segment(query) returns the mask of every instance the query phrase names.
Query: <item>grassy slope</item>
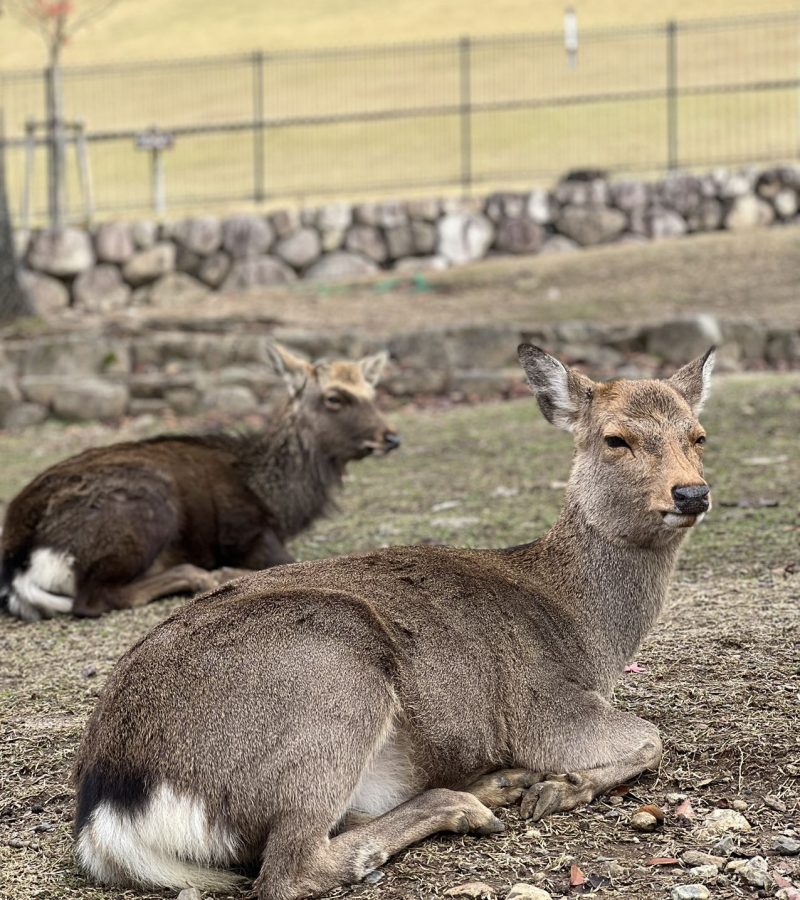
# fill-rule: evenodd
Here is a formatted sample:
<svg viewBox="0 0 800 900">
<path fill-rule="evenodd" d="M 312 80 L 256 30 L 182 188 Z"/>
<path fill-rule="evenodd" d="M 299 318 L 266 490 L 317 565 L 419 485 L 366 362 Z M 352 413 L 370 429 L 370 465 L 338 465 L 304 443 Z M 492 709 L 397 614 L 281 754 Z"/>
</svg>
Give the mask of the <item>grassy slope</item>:
<svg viewBox="0 0 800 900">
<path fill-rule="evenodd" d="M 476 114 L 472 122 L 474 178 L 488 184 L 534 179 L 545 181 L 567 168 L 593 165 L 656 170 L 665 164 L 664 37 L 657 35 L 612 43 L 584 41 L 577 70 L 566 69 L 562 44 L 472 50 L 472 91 L 475 102 L 629 90 L 631 86 L 656 91 L 656 98 L 623 105 L 605 103 Z M 350 3 L 263 4 L 248 0 L 220 17 L 216 5 L 148 0 L 121 4 L 68 46 L 67 64 L 173 58 L 245 52 L 259 46 L 272 50 L 455 37 L 463 33 L 483 35 L 560 29 L 562 3 L 532 4 L 515 0 L 486 4 L 452 2 Z M 300 127 L 269 132 L 266 137 L 266 191 L 279 197 L 314 199 L 326 193 L 380 192 L 385 184 L 451 185 L 460 175 L 458 116 Z M 246 62 L 215 69 L 152 70 L 67 81 L 67 116 L 84 119 L 93 130 L 136 129 L 251 119 L 253 70 Z M 311 115 L 412 105 L 451 105 L 458 102 L 458 57 L 437 51 L 416 53 L 404 67 L 396 60 L 362 59 L 359 63 L 268 64 L 265 86 L 268 116 Z M 789 90 L 687 98 L 677 110 L 682 160 L 773 159 L 791 155 L 796 145 L 797 97 Z M 713 35 L 681 35 L 678 62 L 682 86 L 721 81 L 788 79 L 795 75 L 796 33 L 780 26 L 766 32 L 738 29 Z M 239 202 L 252 194 L 253 142 L 248 132 L 182 137 L 166 160 L 170 204 L 211 197 L 218 204 Z M 698 4 L 676 0 L 659 5 L 595 0 L 580 11 L 583 28 L 659 22 L 672 15 L 685 19 L 787 10 L 786 0 Z M 91 145 L 92 174 L 98 206 L 145 207 L 150 203 L 147 158 L 127 141 Z M 42 56 L 38 40 L 8 17 L 0 25 L 0 61 L 3 68 L 38 65 Z M 38 83 L 13 83 L 0 96 L 9 133 L 20 134 L 26 117 L 40 115 L 43 102 Z M 21 186 L 23 153 L 9 153 L 10 180 L 15 197 Z M 44 154 L 32 184 L 37 205 L 44 203 Z"/>
<path fill-rule="evenodd" d="M 68 61 L 75 64 L 241 52 L 261 47 L 276 50 L 459 37 L 463 34 L 512 33 L 523 31 L 560 31 L 565 3 L 559 0 L 532 3 L 527 0 L 497 0 L 493 3 L 463 2 L 459 0 L 408 0 L 377 4 L 371 0 L 307 0 L 301 4 L 240 0 L 221 11 L 219 3 L 190 0 L 126 0 L 76 38 L 68 50 Z M 643 0 L 593 0 L 577 4 L 581 27 L 613 27 L 657 21 L 755 14 L 792 9 L 789 0 L 709 0 L 701 5 L 694 0 L 665 0 L 656 6 Z M 0 58 L 3 68 L 26 68 L 40 64 L 42 53 L 40 39 L 8 16 L 0 21 Z"/>
<path fill-rule="evenodd" d="M 704 419 L 709 431 L 708 469 L 717 507 L 689 542 L 680 563 L 671 609 L 640 655 L 648 674 L 624 680 L 619 701 L 658 722 L 665 731 L 667 754 L 659 779 L 645 778 L 617 812 L 604 801 L 529 829 L 510 811 L 504 814 L 510 832 L 496 840 L 442 838 L 427 842 L 388 866 L 384 884 L 358 889 L 369 898 L 428 897 L 464 880 L 488 880 L 503 892 L 513 881 L 539 879 L 558 895 L 563 889 L 570 862 L 578 862 L 587 873 L 606 874 L 610 858 L 620 864 L 613 881 L 621 897 L 663 898 L 665 887 L 685 879 L 671 869 L 646 867 L 649 856 L 675 856 L 683 847 L 708 847 L 671 815 L 664 831 L 633 841 L 625 821 L 641 800 L 663 803 L 666 790 L 688 791 L 699 814 L 732 796 L 746 797 L 755 830 L 741 839 L 751 854 L 768 849 L 773 833 L 798 820 L 796 786 L 784 764 L 795 755 L 794 715 L 796 690 L 797 576 L 782 576 L 781 569 L 798 559 L 800 464 L 796 451 L 800 403 L 800 375 L 746 375 L 720 379 Z M 320 524 L 295 547 L 304 559 L 383 544 L 442 539 L 456 544 L 501 545 L 529 539 L 542 531 L 556 514 L 570 458 L 570 438 L 547 425 L 530 400 L 445 411 L 409 412 L 397 418 L 407 442 L 399 454 L 353 467 L 338 515 Z M 175 606 L 172 601 L 90 622 L 49 622 L 32 627 L 0 620 L 0 779 L 5 787 L 0 807 L 0 864 L 3 870 L 2 894 L 14 900 L 113 900 L 123 893 L 89 888 L 71 866 L 69 830 L 71 795 L 66 775 L 82 725 L 115 658 Z M 51 459 L 109 435 L 47 428 L 4 444 L 4 497 Z M 780 794 L 790 808 L 784 816 L 762 805 L 764 794 Z M 737 889 L 720 884 L 714 897 L 738 897 Z"/>
</svg>

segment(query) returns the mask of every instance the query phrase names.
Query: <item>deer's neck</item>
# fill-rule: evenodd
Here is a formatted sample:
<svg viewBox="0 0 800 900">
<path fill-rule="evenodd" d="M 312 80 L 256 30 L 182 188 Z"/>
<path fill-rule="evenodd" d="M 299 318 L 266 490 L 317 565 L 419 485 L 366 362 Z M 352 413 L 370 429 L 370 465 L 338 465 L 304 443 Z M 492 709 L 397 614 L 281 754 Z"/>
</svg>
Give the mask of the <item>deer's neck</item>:
<svg viewBox="0 0 800 900">
<path fill-rule="evenodd" d="M 299 533 L 331 507 L 335 490 L 341 485 L 344 466 L 326 455 L 319 445 L 312 423 L 308 422 L 301 412 L 289 406 L 280 411 L 274 424 L 266 434 L 246 440 L 241 447 L 240 456 L 245 482 L 268 511 L 280 539 L 287 539 Z"/>
<path fill-rule="evenodd" d="M 544 538 L 529 547 L 521 560 L 536 590 L 555 600 L 575 624 L 579 644 L 584 650 L 586 659 L 581 662 L 590 681 L 601 692 L 609 694 L 627 663 L 633 659 L 642 640 L 655 623 L 665 601 L 681 537 L 679 533 L 660 544 L 636 545 L 609 538 L 587 521 L 578 504 L 568 499 L 560 517 Z"/>
</svg>

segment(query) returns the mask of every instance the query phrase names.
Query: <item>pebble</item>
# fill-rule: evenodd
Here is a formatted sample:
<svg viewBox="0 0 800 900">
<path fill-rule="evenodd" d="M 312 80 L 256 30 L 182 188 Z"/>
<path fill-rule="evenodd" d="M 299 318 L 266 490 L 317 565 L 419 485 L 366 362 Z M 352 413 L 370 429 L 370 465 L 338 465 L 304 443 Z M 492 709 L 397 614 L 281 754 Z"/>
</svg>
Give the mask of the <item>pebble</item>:
<svg viewBox="0 0 800 900">
<path fill-rule="evenodd" d="M 687 795 L 682 793 L 668 793 L 665 798 L 667 802 L 671 805 L 677 805 L 681 803 L 687 799 Z"/>
<path fill-rule="evenodd" d="M 681 859 L 684 864 L 694 867 L 711 865 L 719 869 L 725 864 L 725 858 L 695 850 L 687 850 L 681 855 Z"/>
<path fill-rule="evenodd" d="M 385 877 L 385 873 L 381 869 L 376 869 L 366 875 L 362 880 L 363 881 L 372 884 L 376 884 L 380 882 Z"/>
<path fill-rule="evenodd" d="M 748 805 L 746 801 L 739 799 L 737 799 L 732 802 L 732 808 L 737 811 L 742 812 L 748 809 Z"/>
<path fill-rule="evenodd" d="M 630 818 L 630 826 L 635 830 L 643 832 L 651 832 L 655 830 L 658 824 L 657 818 L 649 812 L 637 812 Z"/>
<path fill-rule="evenodd" d="M 800 841 L 794 839 L 786 836 L 779 836 L 775 841 L 773 845 L 774 850 L 781 855 L 786 856 L 792 856 L 800 854 Z"/>
<path fill-rule="evenodd" d="M 740 860 L 734 860 L 728 863 L 726 867 L 726 871 L 730 871 L 734 873 L 753 887 L 762 888 L 769 887 L 772 883 L 772 879 L 768 872 L 768 865 L 765 859 L 759 855 L 750 859 Z"/>
<path fill-rule="evenodd" d="M 550 893 L 542 889 L 526 883 L 518 883 L 513 886 L 507 896 L 507 900 L 553 900 Z"/>
<path fill-rule="evenodd" d="M 715 809 L 704 818 L 699 830 L 705 837 L 715 837 L 730 832 L 742 832 L 751 830 L 751 826 L 747 819 L 738 811 L 730 809 Z"/>
<path fill-rule="evenodd" d="M 685 885 L 677 885 L 672 889 L 671 896 L 672 900 L 708 900 L 710 893 L 707 887 L 701 884 L 687 884 Z"/>
<path fill-rule="evenodd" d="M 765 805 L 774 810 L 785 814 L 787 810 L 787 805 L 781 798 L 772 795 L 763 797 Z"/>
<path fill-rule="evenodd" d="M 719 870 L 717 866 L 713 864 L 703 864 L 690 869 L 688 873 L 692 878 L 702 881 L 714 879 L 718 876 Z"/>
<path fill-rule="evenodd" d="M 452 887 L 445 891 L 445 896 L 475 898 L 486 898 L 494 896 L 497 892 L 489 885 L 482 882 L 470 882 Z"/>
</svg>

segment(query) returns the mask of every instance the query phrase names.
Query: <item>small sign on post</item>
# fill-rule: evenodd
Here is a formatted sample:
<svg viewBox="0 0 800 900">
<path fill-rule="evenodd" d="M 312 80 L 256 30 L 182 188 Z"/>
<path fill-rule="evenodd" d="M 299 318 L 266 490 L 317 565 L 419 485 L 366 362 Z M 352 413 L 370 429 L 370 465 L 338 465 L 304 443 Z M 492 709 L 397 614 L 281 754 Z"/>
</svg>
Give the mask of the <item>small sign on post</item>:
<svg viewBox="0 0 800 900">
<path fill-rule="evenodd" d="M 565 8 L 564 17 L 564 43 L 569 67 L 575 69 L 577 64 L 578 44 L 578 23 L 576 10 L 571 6 Z"/>
<path fill-rule="evenodd" d="M 137 149 L 151 152 L 151 186 L 154 210 L 159 217 L 166 212 L 166 188 L 163 153 L 174 146 L 174 138 L 172 134 L 153 127 L 136 135 L 135 140 L 135 145 Z"/>
</svg>

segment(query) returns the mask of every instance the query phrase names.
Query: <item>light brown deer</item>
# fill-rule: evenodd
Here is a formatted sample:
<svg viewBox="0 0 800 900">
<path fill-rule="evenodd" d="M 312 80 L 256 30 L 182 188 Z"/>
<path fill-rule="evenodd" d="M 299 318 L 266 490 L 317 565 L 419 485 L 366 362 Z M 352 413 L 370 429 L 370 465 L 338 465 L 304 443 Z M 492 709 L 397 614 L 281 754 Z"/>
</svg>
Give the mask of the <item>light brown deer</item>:
<svg viewBox="0 0 800 900">
<path fill-rule="evenodd" d="M 91 877 L 101 882 L 166 887 L 222 888 L 231 883 L 233 866 L 261 868 L 255 884 L 260 900 L 295 900 L 359 880 L 403 848 L 438 831 L 496 833 L 504 828 L 490 809 L 522 798 L 521 814 L 534 819 L 577 806 L 659 764 L 661 744 L 656 726 L 610 705 L 611 690 L 662 607 L 677 550 L 687 530 L 701 521 L 711 501 L 702 474 L 704 432 L 696 417 L 706 395 L 713 359 L 710 351 L 666 381 L 593 382 L 532 345 L 521 346 L 520 358 L 546 419 L 575 433 L 575 457 L 562 514 L 538 542 L 502 550 L 471 550 L 423 546 L 390 548 L 365 555 L 304 563 L 238 580 L 182 608 L 120 660 L 86 729 L 75 763 L 77 857 Z"/>
<path fill-rule="evenodd" d="M 247 570 L 261 569 L 293 561 L 285 545 L 328 509 L 348 462 L 396 448 L 400 441 L 375 406 L 375 387 L 387 359 L 383 353 L 360 360 L 308 363 L 276 345 L 271 351 L 273 366 L 284 379 L 290 394 L 264 433 L 169 436 L 90 450 L 51 467 L 29 484 L 9 505 L 3 530 L 0 593 L 10 613 L 29 621 L 62 613 L 93 617 L 109 610 L 137 607 L 164 596 L 205 591 Z"/>
</svg>

